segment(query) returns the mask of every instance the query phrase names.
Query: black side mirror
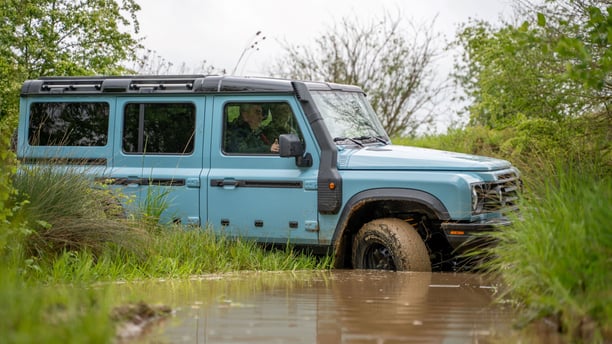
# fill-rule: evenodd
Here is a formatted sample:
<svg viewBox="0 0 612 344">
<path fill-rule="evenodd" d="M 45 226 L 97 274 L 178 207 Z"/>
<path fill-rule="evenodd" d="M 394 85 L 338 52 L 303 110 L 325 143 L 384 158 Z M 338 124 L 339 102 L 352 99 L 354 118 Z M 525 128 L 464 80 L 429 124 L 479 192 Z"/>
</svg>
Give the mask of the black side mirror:
<svg viewBox="0 0 612 344">
<path fill-rule="evenodd" d="M 299 167 L 308 167 L 312 166 L 312 156 L 308 153 L 304 154 L 305 150 L 303 144 L 300 139 L 296 134 L 281 134 L 279 137 L 279 153 L 280 157 L 295 157 L 296 161 L 296 165 Z"/>
<path fill-rule="evenodd" d="M 303 156 L 304 150 L 302 143 L 299 138 L 296 134 L 282 134 L 279 137 L 280 154 L 279 152 L 280 157 L 292 157 Z"/>
</svg>

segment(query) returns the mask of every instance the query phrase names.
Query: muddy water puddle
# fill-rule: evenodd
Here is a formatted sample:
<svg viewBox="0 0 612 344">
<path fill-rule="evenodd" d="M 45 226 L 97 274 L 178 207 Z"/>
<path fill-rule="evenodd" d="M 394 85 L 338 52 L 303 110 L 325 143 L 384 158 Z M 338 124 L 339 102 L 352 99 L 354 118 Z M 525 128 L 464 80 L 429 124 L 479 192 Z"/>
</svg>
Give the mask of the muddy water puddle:
<svg viewBox="0 0 612 344">
<path fill-rule="evenodd" d="M 259 272 L 200 277 L 186 280 L 123 285 L 122 289 L 146 296 L 146 302 L 165 303 L 174 309 L 172 316 L 152 328 L 139 342 L 172 343 L 435 343 L 489 343 L 506 342 L 502 339 L 512 331 L 513 311 L 508 305 L 493 302 L 497 291 L 496 283 L 477 274 L 461 273 L 412 273 L 373 271 L 334 270 L 321 272 Z"/>
</svg>

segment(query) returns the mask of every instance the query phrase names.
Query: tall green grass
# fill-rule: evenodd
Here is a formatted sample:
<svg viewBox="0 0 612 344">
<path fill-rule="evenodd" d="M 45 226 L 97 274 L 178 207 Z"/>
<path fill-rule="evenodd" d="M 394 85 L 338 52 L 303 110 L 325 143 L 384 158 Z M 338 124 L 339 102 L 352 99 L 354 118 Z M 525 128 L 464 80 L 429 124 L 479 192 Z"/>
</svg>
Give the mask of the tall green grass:
<svg viewBox="0 0 612 344">
<path fill-rule="evenodd" d="M 548 178 L 535 179 L 529 182 L 520 218 L 515 219 L 513 227 L 492 234 L 499 242 L 487 252 L 494 258 L 486 266 L 488 271 L 501 274 L 508 287 L 508 295 L 518 301 L 521 306 L 524 325 L 545 317 L 558 322 L 559 330 L 575 340 L 590 342 L 602 342 L 612 334 L 612 210 L 612 176 L 599 177 L 600 173 L 587 168 L 558 164 L 552 171 L 543 174 Z"/>
<path fill-rule="evenodd" d="M 112 203 L 110 194 L 94 188 L 91 181 L 83 176 L 81 172 L 75 169 L 61 171 L 50 166 L 41 165 L 24 167 L 15 176 L 13 185 L 19 192 L 16 202 L 24 205 L 14 220 L 26 224 L 31 231 L 24 245 L 25 255 L 39 259 L 52 259 L 66 251 L 88 251 L 95 255 L 100 254 L 107 246 L 112 245 L 132 252 L 143 251 L 145 243 L 145 233 L 139 230 L 135 224 L 110 215 L 107 211 Z"/>
<path fill-rule="evenodd" d="M 293 251 L 290 246 L 284 250 L 275 250 L 267 249 L 251 241 L 235 240 L 216 234 L 209 229 L 187 228 L 177 225 L 162 228 L 158 233 L 149 237 L 149 245 L 145 256 L 136 254 L 110 246 L 101 253 L 95 255 L 88 251 L 65 251 L 52 260 L 44 260 L 25 266 L 30 280 L 52 283 L 93 283 L 99 281 L 128 280 L 138 280 L 150 278 L 184 278 L 195 275 L 245 270 L 258 271 L 330 269 L 333 265 L 330 257 L 318 257 Z"/>
</svg>

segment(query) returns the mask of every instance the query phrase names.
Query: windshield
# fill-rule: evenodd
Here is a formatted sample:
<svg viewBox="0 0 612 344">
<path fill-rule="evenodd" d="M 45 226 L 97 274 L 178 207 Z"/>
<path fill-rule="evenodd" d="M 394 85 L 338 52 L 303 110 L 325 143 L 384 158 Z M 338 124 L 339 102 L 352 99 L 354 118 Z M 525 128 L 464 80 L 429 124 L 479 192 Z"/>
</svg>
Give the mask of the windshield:
<svg viewBox="0 0 612 344">
<path fill-rule="evenodd" d="M 374 142 L 379 142 L 388 143 L 389 139 L 378 118 L 371 106 L 362 93 L 354 92 L 330 91 L 313 91 L 312 94 L 314 101 L 322 116 L 332 138 L 339 144 L 356 144 Z"/>
</svg>

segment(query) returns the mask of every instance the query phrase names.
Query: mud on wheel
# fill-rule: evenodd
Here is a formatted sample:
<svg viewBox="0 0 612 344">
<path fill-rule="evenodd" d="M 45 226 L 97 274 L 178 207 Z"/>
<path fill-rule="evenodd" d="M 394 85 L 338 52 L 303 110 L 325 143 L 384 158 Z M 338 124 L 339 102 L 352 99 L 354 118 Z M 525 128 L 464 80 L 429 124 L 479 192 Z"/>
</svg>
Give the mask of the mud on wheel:
<svg viewBox="0 0 612 344">
<path fill-rule="evenodd" d="M 431 271 L 431 264 L 426 246 L 417 231 L 409 224 L 397 218 L 383 218 L 366 223 L 358 232 L 353 241 L 352 260 L 353 268 L 360 269 L 379 269 L 399 271 Z"/>
</svg>

